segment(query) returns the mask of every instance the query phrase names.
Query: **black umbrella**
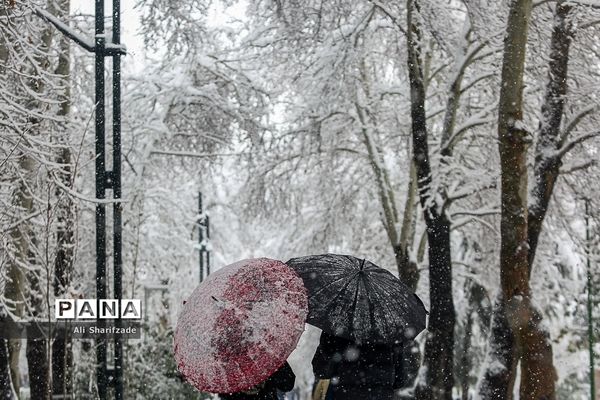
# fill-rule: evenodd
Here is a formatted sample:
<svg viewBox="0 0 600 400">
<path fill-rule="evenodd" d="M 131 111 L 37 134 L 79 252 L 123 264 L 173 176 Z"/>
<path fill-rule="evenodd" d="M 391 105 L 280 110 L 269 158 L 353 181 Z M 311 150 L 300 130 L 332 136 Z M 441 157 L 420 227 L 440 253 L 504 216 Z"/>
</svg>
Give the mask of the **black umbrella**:
<svg viewBox="0 0 600 400">
<path fill-rule="evenodd" d="M 286 263 L 302 277 L 309 296 L 309 311 L 307 322 L 331 334 L 359 342 L 396 343 L 413 338 L 425 328 L 427 312 L 421 300 L 403 283 L 388 271 L 368 261 L 347 255 L 325 254 L 293 258 Z"/>
</svg>

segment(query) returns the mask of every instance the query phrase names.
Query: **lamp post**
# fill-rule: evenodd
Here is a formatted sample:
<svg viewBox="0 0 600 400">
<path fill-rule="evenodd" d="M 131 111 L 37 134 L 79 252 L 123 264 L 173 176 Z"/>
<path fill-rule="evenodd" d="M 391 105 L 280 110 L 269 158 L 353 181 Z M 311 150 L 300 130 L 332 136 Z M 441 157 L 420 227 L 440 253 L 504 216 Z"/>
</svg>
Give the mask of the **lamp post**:
<svg viewBox="0 0 600 400">
<path fill-rule="evenodd" d="M 199 261 L 199 281 L 202 282 L 210 273 L 210 251 L 206 245 L 210 238 L 210 225 L 209 216 L 204 214 L 203 208 L 202 193 L 199 191 L 198 198 L 198 207 L 199 205 L 198 214 L 199 212 L 198 221 L 198 239 Z"/>
<path fill-rule="evenodd" d="M 595 366 L 594 343 L 593 312 L 593 286 L 591 266 L 591 241 L 590 216 L 589 199 L 585 197 L 585 214 L 586 236 L 586 249 L 587 283 L 587 302 L 588 330 L 589 352 L 590 384 L 590 399 L 595 399 L 596 394 L 595 383 Z"/>
<path fill-rule="evenodd" d="M 120 0 L 112 0 L 112 40 L 108 42 L 105 30 L 104 0 L 95 0 L 95 35 L 93 40 L 79 34 L 50 13 L 39 8 L 35 9 L 36 14 L 53 25 L 61 32 L 86 50 L 95 54 L 95 169 L 96 205 L 95 213 L 96 223 L 96 299 L 105 299 L 107 294 L 106 251 L 106 230 L 107 226 L 106 209 L 106 190 L 112 190 L 113 204 L 113 282 L 114 298 L 120 300 L 122 296 L 122 236 L 121 173 L 121 115 L 120 56 L 126 54 L 125 48 L 120 42 Z M 98 396 L 100 400 L 107 400 L 109 385 L 114 387 L 114 397 L 118 400 L 123 400 L 123 343 L 120 335 L 115 335 L 114 350 L 114 369 L 109 369 L 107 365 L 108 341 L 106 337 L 99 337 L 96 343 Z M 112 170 L 106 170 L 105 115 L 105 57 L 112 57 L 113 77 L 112 166 Z M 100 327 L 106 322 L 101 319 L 97 321 Z M 120 322 L 117 318 L 115 325 L 120 327 Z"/>
</svg>

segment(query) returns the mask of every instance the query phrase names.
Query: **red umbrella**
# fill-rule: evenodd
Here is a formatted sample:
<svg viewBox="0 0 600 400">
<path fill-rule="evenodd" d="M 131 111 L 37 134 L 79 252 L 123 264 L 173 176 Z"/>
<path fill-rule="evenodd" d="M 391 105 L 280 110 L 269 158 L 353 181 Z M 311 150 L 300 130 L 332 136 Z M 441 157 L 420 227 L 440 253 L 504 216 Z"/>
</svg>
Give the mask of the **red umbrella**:
<svg viewBox="0 0 600 400">
<path fill-rule="evenodd" d="M 271 376 L 285 361 L 296 345 L 303 330 L 308 310 L 307 292 L 299 275 L 282 262 L 265 258 L 240 261 L 222 268 L 211 275 L 197 287 L 185 304 L 178 320 L 174 340 L 174 351 L 178 368 L 187 381 L 202 391 L 216 393 L 231 393 L 247 390 Z"/>
</svg>

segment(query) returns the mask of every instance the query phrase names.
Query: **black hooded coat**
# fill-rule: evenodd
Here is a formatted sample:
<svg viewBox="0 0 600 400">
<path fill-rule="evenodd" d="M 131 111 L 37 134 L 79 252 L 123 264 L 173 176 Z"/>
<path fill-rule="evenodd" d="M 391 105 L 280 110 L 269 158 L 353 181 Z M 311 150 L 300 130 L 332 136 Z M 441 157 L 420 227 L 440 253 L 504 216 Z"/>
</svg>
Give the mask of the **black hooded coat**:
<svg viewBox="0 0 600 400">
<path fill-rule="evenodd" d="M 393 400 L 394 391 L 402 387 L 403 380 L 402 361 L 402 345 L 394 346 L 372 343 L 363 343 L 359 344 L 327 334 L 322 332 L 320 342 L 312 362 L 315 379 L 330 379 L 330 390 L 334 400 Z"/>
</svg>

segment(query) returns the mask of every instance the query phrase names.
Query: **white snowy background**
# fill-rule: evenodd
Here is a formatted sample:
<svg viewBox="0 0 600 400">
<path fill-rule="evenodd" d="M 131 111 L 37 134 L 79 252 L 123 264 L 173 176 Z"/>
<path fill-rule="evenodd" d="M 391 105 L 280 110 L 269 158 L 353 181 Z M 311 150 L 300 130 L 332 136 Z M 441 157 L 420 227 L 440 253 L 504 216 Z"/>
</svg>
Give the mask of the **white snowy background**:
<svg viewBox="0 0 600 400">
<path fill-rule="evenodd" d="M 213 270 L 245 258 L 268 257 L 284 261 L 294 256 L 332 252 L 362 256 L 397 274 L 397 266 L 389 236 L 390 229 L 400 235 L 409 208 L 409 256 L 420 272 L 417 293 L 429 308 L 428 264 L 423 214 L 411 189 L 410 103 L 406 69 L 403 6 L 367 1 L 264 1 L 141 0 L 123 3 L 122 39 L 129 51 L 123 59 L 123 201 L 124 298 L 144 298 L 147 323 L 144 340 L 127 344 L 127 385 L 131 398 L 191 398 L 193 391 L 178 380 L 171 357 L 172 333 L 182 303 L 198 284 L 198 192 L 202 192 L 212 234 L 208 245 Z M 492 302 L 499 288 L 499 161 L 496 131 L 502 43 L 508 2 L 427 1 L 421 12 L 426 42 L 427 103 L 431 161 L 435 167 L 432 185 L 453 200 L 446 210 L 452 223 L 453 294 L 456 310 L 456 397 L 466 388 L 472 396 L 484 369 Z M 57 219 L 50 213 L 66 196 L 57 187 L 61 167 L 52 154 L 62 146 L 68 148 L 76 165 L 69 196 L 73 199 L 75 250 L 71 296 L 95 297 L 94 210 L 93 57 L 72 45 L 68 80 L 47 72 L 37 108 L 45 130 L 36 136 L 27 131 L 28 110 L 17 103 L 27 96 L 8 74 L 1 78 L 0 171 L 0 264 L 4 288 L 9 264 L 17 252 L 9 234 L 15 223 L 32 222 L 37 241 L 34 265 L 40 265 L 38 296 L 51 298 L 52 260 L 55 250 Z M 571 17 L 578 29 L 572 44 L 564 121 L 574 123 L 572 137 L 579 139 L 565 155 L 539 243 L 531 281 L 532 291 L 550 335 L 558 377 L 557 392 L 560 399 L 589 399 L 586 248 L 590 249 L 594 283 L 598 292 L 598 143 L 600 76 L 600 11 L 597 3 L 577 1 Z M 538 1 L 533 10 L 526 65 L 523 122 L 535 145 L 547 78 L 549 44 L 553 21 L 553 2 Z M 453 156 L 447 160 L 439 152 L 450 83 L 460 71 L 465 77 L 454 129 Z M 318 330 L 309 327 L 290 359 L 303 397 L 312 382 L 310 363 L 318 338 Z M 94 354 L 81 343 L 75 343 L 74 392 L 79 399 L 94 391 Z M 72 1 L 68 23 L 80 31 L 93 31 L 92 2 Z M 44 24 L 27 13 L 33 3 L 45 8 L 45 2 L 17 2 L 16 9 L 23 13 L 23 39 L 38 41 Z M 13 205 L 14 187 L 27 178 L 36 194 L 32 209 L 44 211 L 36 214 Z M 57 117 L 55 111 L 65 85 L 71 85 L 71 110 L 67 116 Z M 584 198 L 590 198 L 592 242 L 585 242 Z M 34 155 L 35 168 L 24 174 L 21 153 Z M 45 50 L 50 65 L 58 63 L 57 32 L 53 47 Z M 385 214 L 386 204 L 396 207 L 396 221 L 392 225 Z M 15 305 L 3 293 L 2 302 L 9 311 Z M 471 364 L 465 372 L 460 363 L 464 353 Z M 594 300 L 594 313 L 599 316 L 598 294 Z M 23 383 L 28 381 L 22 356 Z"/>
</svg>

